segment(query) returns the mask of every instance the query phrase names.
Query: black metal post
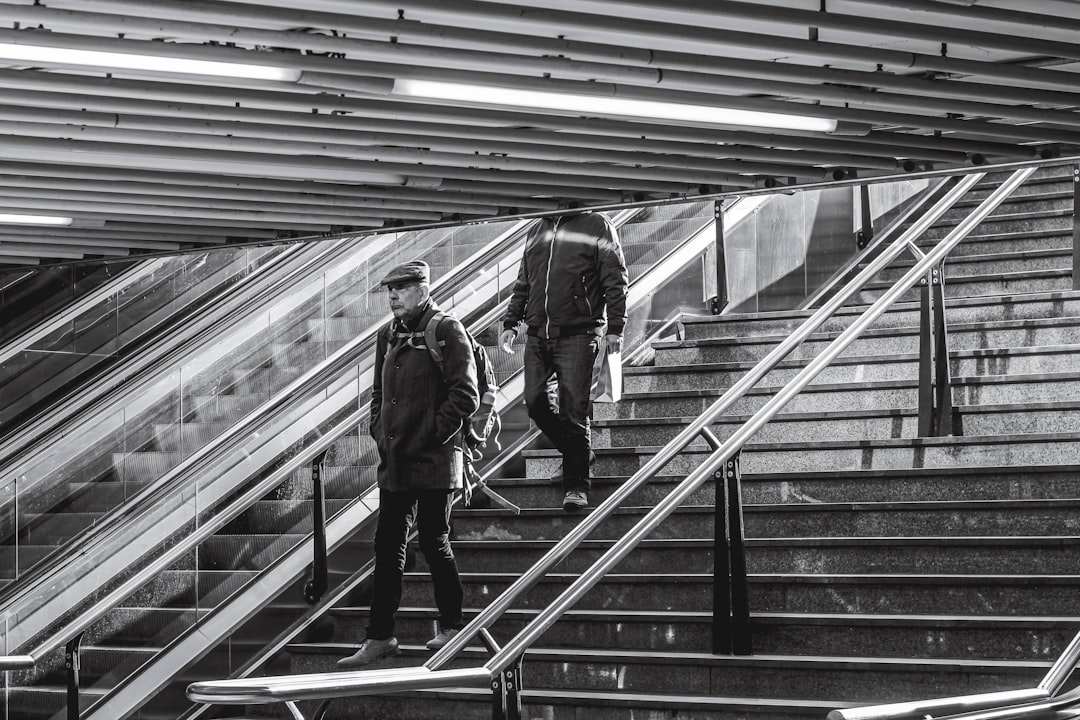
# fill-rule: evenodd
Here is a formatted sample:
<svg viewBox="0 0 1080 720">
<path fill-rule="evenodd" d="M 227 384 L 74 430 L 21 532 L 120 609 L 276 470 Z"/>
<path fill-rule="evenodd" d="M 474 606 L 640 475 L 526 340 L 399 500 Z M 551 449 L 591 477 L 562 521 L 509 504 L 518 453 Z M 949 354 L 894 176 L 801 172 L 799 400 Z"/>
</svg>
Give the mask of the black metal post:
<svg viewBox="0 0 1080 720">
<path fill-rule="evenodd" d="M 731 557 L 732 650 L 735 655 L 752 655 L 752 636 L 750 624 L 749 599 L 744 539 L 741 493 L 741 469 L 739 452 L 725 464 L 726 485 L 728 494 L 728 513 L 729 545 Z"/>
<path fill-rule="evenodd" d="M 492 680 L 493 697 L 492 720 L 522 720 L 522 706 L 520 692 L 522 685 L 522 666 L 523 656 L 518 656 L 511 667 L 505 670 Z"/>
<path fill-rule="evenodd" d="M 729 302 L 726 281 L 726 258 L 724 244 L 724 220 L 722 204 L 721 200 L 715 200 L 714 206 L 715 249 L 716 263 L 716 282 L 717 294 L 710 302 L 710 312 L 715 315 L 719 315 Z"/>
<path fill-rule="evenodd" d="M 326 529 L 325 494 L 321 479 L 321 474 L 327 451 L 323 451 L 312 460 L 311 471 L 313 490 L 313 552 L 312 579 L 305 585 L 304 594 L 305 600 L 310 604 L 315 604 L 321 599 L 328 587 L 328 571 Z"/>
<path fill-rule="evenodd" d="M 65 668 L 67 679 L 67 720 L 79 720 L 80 714 L 80 701 L 79 697 L 80 679 L 80 657 L 79 653 L 83 634 L 82 632 L 66 644 L 65 653 Z"/>
<path fill-rule="evenodd" d="M 859 202 L 860 224 L 859 228 L 856 234 L 856 240 L 858 249 L 864 249 L 874 237 L 874 232 L 871 213 L 869 189 L 868 185 L 864 184 L 859 187 Z"/>
<path fill-rule="evenodd" d="M 950 360 L 948 345 L 948 332 L 945 315 L 944 276 L 944 261 L 932 273 L 932 302 L 934 318 L 934 336 L 935 340 L 934 357 L 935 411 L 934 434 L 938 436 L 950 436 L 956 434 L 953 421 L 954 409 L 952 398 L 952 390 Z"/>
<path fill-rule="evenodd" d="M 1080 211 L 1080 164 L 1073 168 L 1074 195 L 1073 230 L 1073 290 L 1080 289 L 1080 273 L 1076 272 L 1080 264 L 1077 259 L 1080 258 L 1080 218 L 1077 217 L 1077 212 Z"/>
<path fill-rule="evenodd" d="M 713 623 L 712 652 L 716 655 L 732 654 L 732 634 L 731 575 L 730 558 L 727 548 L 727 507 L 728 499 L 726 467 L 714 473 L 715 489 L 713 568 Z"/>
<path fill-rule="evenodd" d="M 752 636 L 749 613 L 749 601 L 742 515 L 740 453 L 736 453 L 716 475 L 716 509 L 714 515 L 714 575 L 713 598 L 713 654 L 748 655 L 752 653 Z"/>
<path fill-rule="evenodd" d="M 933 374 L 933 327 L 930 304 L 931 298 L 929 277 L 921 281 L 920 293 L 919 354 L 918 417 L 918 436 L 929 437 L 933 435 L 934 399 Z"/>
</svg>

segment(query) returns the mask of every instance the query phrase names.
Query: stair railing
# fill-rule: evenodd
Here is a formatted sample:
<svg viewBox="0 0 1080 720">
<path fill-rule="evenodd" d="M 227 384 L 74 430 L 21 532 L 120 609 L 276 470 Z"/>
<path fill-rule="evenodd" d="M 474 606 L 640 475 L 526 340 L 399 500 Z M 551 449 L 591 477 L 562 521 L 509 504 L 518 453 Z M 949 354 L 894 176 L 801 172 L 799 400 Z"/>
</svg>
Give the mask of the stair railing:
<svg viewBox="0 0 1080 720">
<path fill-rule="evenodd" d="M 1080 633 L 1078 633 L 1066 648 L 1038 685 L 1032 688 L 952 697 L 833 710 L 828 713 L 827 720 L 924 720 L 948 718 L 968 720 L 1022 720 L 1026 718 L 1050 716 L 1059 711 L 1080 706 L 1080 687 L 1061 694 L 1068 679 L 1080 663 Z"/>
<path fill-rule="evenodd" d="M 721 444 L 709 430 L 719 416 L 760 381 L 775 365 L 820 326 L 873 277 L 903 252 L 985 174 L 980 172 L 965 177 L 944 198 L 849 283 L 635 473 L 421 667 L 197 682 L 188 687 L 189 700 L 213 704 L 250 704 L 283 702 L 296 717 L 302 717 L 295 702 L 410 690 L 478 686 L 489 686 L 495 692 L 493 718 L 520 718 L 520 663 L 525 651 L 573 605 L 705 482 L 716 477 L 751 437 L 905 293 L 1034 172 L 1034 166 L 1017 170 L 934 248 L 922 258 L 763 407 Z M 698 437 L 704 437 L 717 449 L 511 640 L 500 648 L 488 630 L 516 598 L 572 552 L 600 523 Z M 478 636 L 493 654 L 483 666 L 448 670 L 441 668 Z"/>
</svg>

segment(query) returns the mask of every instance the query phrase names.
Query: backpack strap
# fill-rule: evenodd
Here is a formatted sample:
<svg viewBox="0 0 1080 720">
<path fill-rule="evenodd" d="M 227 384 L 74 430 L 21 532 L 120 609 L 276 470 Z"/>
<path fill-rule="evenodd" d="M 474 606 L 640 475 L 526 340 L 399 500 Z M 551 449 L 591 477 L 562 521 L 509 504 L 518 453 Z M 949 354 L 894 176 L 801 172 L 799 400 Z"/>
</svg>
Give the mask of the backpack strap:
<svg viewBox="0 0 1080 720">
<path fill-rule="evenodd" d="M 424 336 L 425 344 L 437 365 L 443 370 L 443 347 L 445 347 L 445 341 L 439 341 L 436 334 L 439 324 L 448 315 L 444 312 L 440 310 L 432 314 L 427 323 L 424 329 Z"/>
</svg>

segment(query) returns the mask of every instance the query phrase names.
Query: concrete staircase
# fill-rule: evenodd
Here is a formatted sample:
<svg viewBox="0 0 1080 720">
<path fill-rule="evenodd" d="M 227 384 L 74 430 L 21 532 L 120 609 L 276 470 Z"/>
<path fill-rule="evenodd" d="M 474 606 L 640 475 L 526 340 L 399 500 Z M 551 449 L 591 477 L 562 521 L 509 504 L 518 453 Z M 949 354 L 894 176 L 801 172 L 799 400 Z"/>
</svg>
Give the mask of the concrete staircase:
<svg viewBox="0 0 1080 720">
<path fill-rule="evenodd" d="M 1044 169 L 970 236 L 946 265 L 951 364 L 963 437 L 916 439 L 918 306 L 900 303 L 744 449 L 742 464 L 754 655 L 745 657 L 710 655 L 713 487 L 705 486 L 532 647 L 523 661 L 526 719 L 589 719 L 821 718 L 832 708 L 1034 686 L 1080 627 L 1075 600 L 1080 582 L 1080 381 L 1080 292 L 1072 291 L 1072 180 L 1066 169 Z M 624 402 L 594 407 L 595 480 L 592 505 L 600 501 L 810 313 L 774 313 L 685 319 L 682 340 L 656 344 L 654 366 L 627 369 Z M 456 509 L 455 546 L 471 613 L 487 604 L 579 520 L 560 511 L 560 491 L 545 479 L 558 465 L 552 451 L 526 451 L 526 477 L 501 481 L 498 489 L 525 509 L 519 517 L 496 509 Z M 642 515 L 708 452 L 702 442 L 676 458 L 660 476 L 531 591 L 492 630 L 504 642 Z M 491 691 L 480 688 L 336 700 L 327 718 L 490 718 Z M 435 628 L 430 583 L 421 558 L 408 576 L 397 632 L 404 654 L 372 667 L 420 665 L 431 654 L 422 647 Z M 840 314 L 714 426 L 725 437 L 860 312 L 855 306 Z M 336 609 L 336 642 L 292 646 L 292 672 L 326 671 L 362 637 L 366 610 L 362 597 L 356 606 Z M 478 666 L 489 654 L 477 646 L 454 662 Z M 959 220 L 951 214 L 928 234 L 939 238 Z M 879 283 L 860 298 L 867 302 L 888 286 Z M 281 713 L 268 705 L 247 713 Z"/>
</svg>

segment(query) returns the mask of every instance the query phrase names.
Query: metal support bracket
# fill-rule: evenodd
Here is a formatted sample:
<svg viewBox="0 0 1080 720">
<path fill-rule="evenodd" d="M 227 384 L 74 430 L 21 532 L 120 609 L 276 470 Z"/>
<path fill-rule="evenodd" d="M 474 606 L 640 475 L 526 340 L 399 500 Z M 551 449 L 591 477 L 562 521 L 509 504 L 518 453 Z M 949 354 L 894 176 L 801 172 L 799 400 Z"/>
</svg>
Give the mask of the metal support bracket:
<svg viewBox="0 0 1080 720">
<path fill-rule="evenodd" d="M 491 681 L 493 696 L 492 720 L 522 720 L 522 703 L 520 693 L 522 686 L 522 668 L 523 656 L 518 656 L 511 666 L 507 668 Z"/>
<path fill-rule="evenodd" d="M 312 460 L 311 469 L 313 492 L 313 551 L 312 578 L 304 587 L 304 598 L 310 604 L 315 605 L 322 597 L 329 586 L 326 529 L 325 493 L 321 478 L 322 469 L 328 451 L 323 451 Z"/>
<path fill-rule="evenodd" d="M 84 633 L 80 633 L 67 643 L 65 649 L 65 667 L 67 683 L 66 699 L 67 703 L 67 720 L 79 720 L 80 714 L 80 700 L 79 696 L 80 680 L 80 646 Z"/>
<path fill-rule="evenodd" d="M 736 453 L 714 476 L 716 480 L 716 505 L 714 532 L 713 644 L 713 654 L 752 655 L 752 636 L 749 614 L 749 604 L 742 518 L 740 453 Z"/>
</svg>

